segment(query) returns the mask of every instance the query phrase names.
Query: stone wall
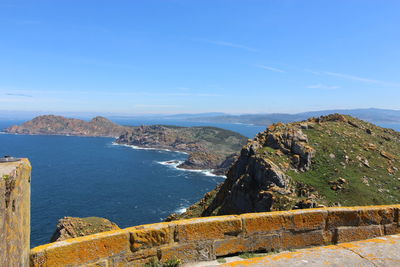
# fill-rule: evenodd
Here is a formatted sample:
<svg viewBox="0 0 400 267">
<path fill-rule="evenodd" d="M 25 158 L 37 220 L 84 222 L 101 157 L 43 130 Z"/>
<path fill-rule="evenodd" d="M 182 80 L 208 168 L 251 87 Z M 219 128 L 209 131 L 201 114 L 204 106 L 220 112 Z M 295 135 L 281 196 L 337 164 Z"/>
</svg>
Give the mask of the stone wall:
<svg viewBox="0 0 400 267">
<path fill-rule="evenodd" d="M 400 233 L 399 216 L 400 205 L 387 206 L 345 207 L 261 213 L 247 214 L 232 216 L 209 217 L 137 226 L 120 230 L 101 233 L 89 236 L 76 238 L 40 246 L 31 250 L 31 266 L 141 266 L 153 258 L 162 261 L 178 258 L 185 262 L 189 262 L 214 259 L 218 257 L 245 252 L 285 250 L 365 239 L 385 235 Z"/>
<path fill-rule="evenodd" d="M 30 191 L 31 165 L 26 158 L 16 162 L 0 163 L 0 266 L 29 266 L 30 236 Z"/>
</svg>

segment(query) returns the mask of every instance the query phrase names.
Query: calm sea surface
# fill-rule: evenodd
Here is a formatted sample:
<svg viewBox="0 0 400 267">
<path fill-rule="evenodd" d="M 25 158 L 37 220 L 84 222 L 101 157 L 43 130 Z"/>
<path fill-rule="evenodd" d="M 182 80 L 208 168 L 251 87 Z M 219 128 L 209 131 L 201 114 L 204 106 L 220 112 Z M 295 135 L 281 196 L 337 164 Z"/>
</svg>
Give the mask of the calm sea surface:
<svg viewBox="0 0 400 267">
<path fill-rule="evenodd" d="M 31 245 L 36 246 L 41 244 L 48 243 L 59 219 L 65 216 L 87 217 L 92 216 L 105 217 L 118 224 L 121 228 L 146 223 L 159 222 L 173 212 L 178 212 L 196 202 L 207 192 L 223 181 L 224 177 L 210 176 L 203 173 L 178 170 L 172 166 L 167 166 L 159 163 L 170 160 L 185 160 L 187 155 L 174 152 L 150 150 L 136 150 L 129 147 L 113 145 L 114 139 L 110 138 L 59 136 L 40 136 L 0 134 L 0 155 L 12 155 L 18 157 L 28 157 L 33 167 L 32 173 L 31 220 Z M 234 124 L 213 124 L 211 125 L 237 131 L 251 138 L 265 127 Z M 191 123 L 176 121 L 118 121 L 122 123 L 132 125 L 161 123 L 186 126 L 199 125 L 207 125 L 200 123 Z M 22 122 L 0 121 L 0 129 Z"/>
</svg>

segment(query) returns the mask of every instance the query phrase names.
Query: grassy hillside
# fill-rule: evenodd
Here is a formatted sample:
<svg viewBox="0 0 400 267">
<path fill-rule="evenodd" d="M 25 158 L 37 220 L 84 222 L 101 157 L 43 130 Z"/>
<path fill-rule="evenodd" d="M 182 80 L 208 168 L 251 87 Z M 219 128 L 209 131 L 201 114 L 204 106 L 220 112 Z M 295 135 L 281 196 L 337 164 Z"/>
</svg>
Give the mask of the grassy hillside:
<svg viewBox="0 0 400 267">
<path fill-rule="evenodd" d="M 264 132 L 260 133 L 243 147 L 240 156 L 228 172 L 226 181 L 214 190 L 206 194 L 204 198 L 190 208 L 183 214 L 172 218 L 187 218 L 191 217 L 277 210 L 286 210 L 296 208 L 305 208 L 323 206 L 390 204 L 400 202 L 400 133 L 390 129 L 385 129 L 364 121 L 345 115 L 335 114 L 300 122 L 286 124 L 278 123 L 271 126 Z"/>
</svg>

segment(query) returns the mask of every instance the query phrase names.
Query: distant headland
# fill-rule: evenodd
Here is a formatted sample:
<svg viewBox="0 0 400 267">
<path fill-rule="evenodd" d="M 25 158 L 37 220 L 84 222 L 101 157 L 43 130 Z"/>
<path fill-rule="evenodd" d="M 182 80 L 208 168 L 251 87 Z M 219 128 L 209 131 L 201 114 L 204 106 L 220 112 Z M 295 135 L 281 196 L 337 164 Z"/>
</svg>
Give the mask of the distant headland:
<svg viewBox="0 0 400 267">
<path fill-rule="evenodd" d="M 52 115 L 43 115 L 35 118 L 20 125 L 15 125 L 5 129 L 5 132 L 16 134 L 45 135 L 60 135 L 83 136 L 106 137 L 115 137 L 117 144 L 135 147 L 175 151 L 188 153 L 190 157 L 184 162 L 179 164 L 178 168 L 202 170 L 211 170 L 214 174 L 223 175 L 234 161 L 242 146 L 247 143 L 247 138 L 238 133 L 231 131 L 215 127 L 182 127 L 167 125 L 133 126 L 124 126 L 117 124 L 106 118 L 98 116 L 89 121 Z"/>
</svg>

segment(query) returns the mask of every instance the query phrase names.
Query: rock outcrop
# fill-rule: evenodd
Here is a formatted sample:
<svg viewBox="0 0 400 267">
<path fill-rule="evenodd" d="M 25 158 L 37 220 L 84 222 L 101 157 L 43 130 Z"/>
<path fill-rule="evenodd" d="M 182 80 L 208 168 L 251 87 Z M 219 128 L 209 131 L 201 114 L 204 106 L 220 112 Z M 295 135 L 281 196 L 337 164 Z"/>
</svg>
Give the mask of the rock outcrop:
<svg viewBox="0 0 400 267">
<path fill-rule="evenodd" d="M 102 232 L 120 229 L 116 224 L 104 218 L 96 217 L 79 218 L 75 217 L 64 217 L 58 221 L 56 230 L 51 238 L 50 242 L 55 242 L 77 237 L 89 235 Z"/>
<path fill-rule="evenodd" d="M 242 149 L 239 156 L 227 173 L 227 179 L 214 190 L 206 194 L 203 199 L 189 208 L 181 215 L 173 215 L 168 219 L 187 218 L 202 216 L 235 214 L 327 206 L 388 204 L 400 202 L 400 160 L 396 155 L 400 155 L 400 133 L 390 129 L 385 129 L 349 116 L 333 114 L 316 118 L 312 118 L 306 121 L 286 124 L 278 123 L 272 125 L 247 143 Z"/>
<path fill-rule="evenodd" d="M 98 116 L 88 122 L 79 119 L 67 118 L 61 116 L 49 115 L 44 115 L 34 118 L 33 120 L 26 122 L 21 125 L 17 125 L 9 127 L 5 131 L 9 133 L 24 134 L 32 134 L 55 135 L 65 135 L 88 136 L 97 136 L 118 137 L 129 128 L 117 124 L 103 117 Z"/>
</svg>

